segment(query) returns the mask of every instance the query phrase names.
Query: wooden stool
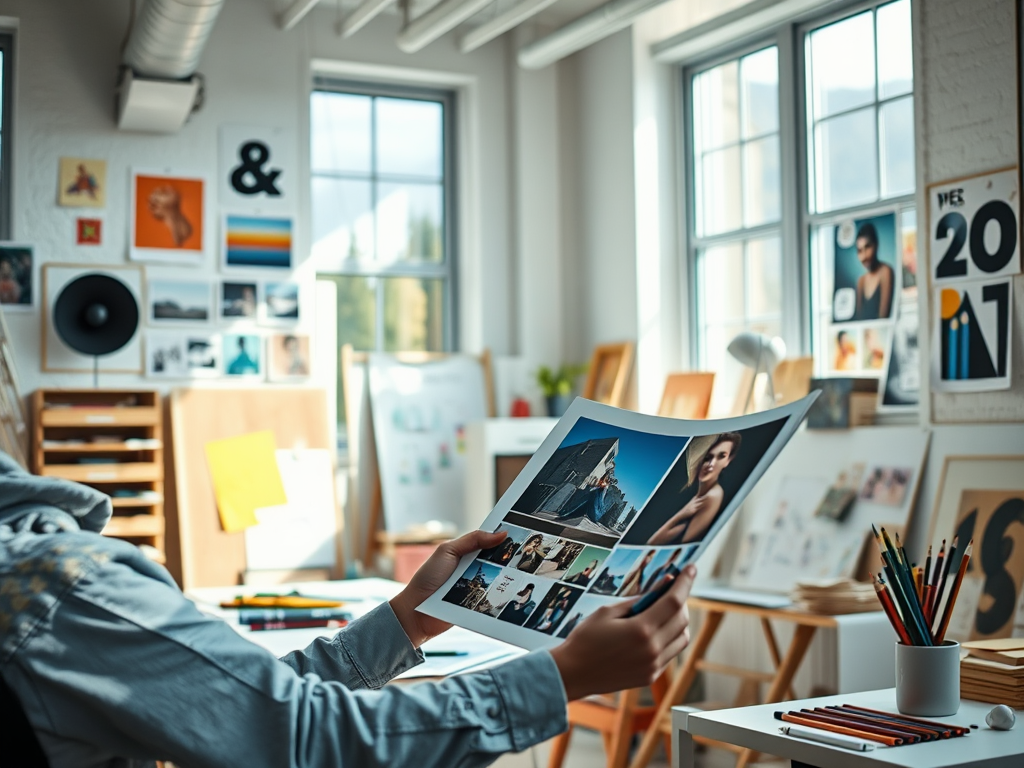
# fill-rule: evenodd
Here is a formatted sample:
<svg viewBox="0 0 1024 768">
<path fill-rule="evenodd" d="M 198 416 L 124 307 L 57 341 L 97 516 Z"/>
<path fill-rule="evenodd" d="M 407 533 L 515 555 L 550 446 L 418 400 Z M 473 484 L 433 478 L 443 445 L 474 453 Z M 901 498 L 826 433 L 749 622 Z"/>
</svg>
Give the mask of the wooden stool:
<svg viewBox="0 0 1024 768">
<path fill-rule="evenodd" d="M 645 731 L 650 727 L 661 701 L 667 691 L 672 674 L 670 667 L 650 686 L 655 701 L 653 705 L 639 706 L 640 688 L 604 696 L 596 696 L 570 703 L 568 707 L 568 730 L 554 739 L 547 768 L 561 768 L 566 754 L 573 729 L 577 726 L 597 731 L 602 737 L 606 754 L 608 768 L 625 768 L 631 742 L 634 735 Z M 666 752 L 671 747 L 667 736 L 665 742 Z"/>
</svg>

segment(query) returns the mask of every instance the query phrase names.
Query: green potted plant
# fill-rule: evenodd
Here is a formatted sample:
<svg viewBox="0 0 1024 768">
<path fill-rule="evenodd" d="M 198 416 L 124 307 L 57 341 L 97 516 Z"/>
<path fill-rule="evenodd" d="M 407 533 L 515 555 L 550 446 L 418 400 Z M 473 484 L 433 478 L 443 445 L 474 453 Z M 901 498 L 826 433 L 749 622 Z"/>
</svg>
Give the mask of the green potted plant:
<svg viewBox="0 0 1024 768">
<path fill-rule="evenodd" d="M 548 415 L 552 417 L 562 417 L 572 400 L 572 394 L 576 378 L 587 370 L 587 365 L 563 365 L 555 369 L 545 366 L 540 366 L 536 373 L 536 380 L 546 400 Z"/>
</svg>

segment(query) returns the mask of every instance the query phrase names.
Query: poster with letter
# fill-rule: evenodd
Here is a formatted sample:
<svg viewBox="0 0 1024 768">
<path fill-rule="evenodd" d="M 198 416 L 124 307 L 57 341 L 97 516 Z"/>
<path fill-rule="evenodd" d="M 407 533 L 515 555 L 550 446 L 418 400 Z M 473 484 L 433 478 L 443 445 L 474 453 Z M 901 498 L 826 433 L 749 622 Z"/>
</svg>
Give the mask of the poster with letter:
<svg viewBox="0 0 1024 768">
<path fill-rule="evenodd" d="M 296 198 L 296 173 L 297 139 L 294 131 L 282 128 L 229 125 L 222 125 L 220 129 L 219 186 L 220 202 L 222 206 L 235 210 L 252 212 L 289 213 L 294 211 Z"/>
<path fill-rule="evenodd" d="M 505 530 L 507 538 L 491 549 L 467 554 L 446 583 L 420 606 L 421 612 L 527 649 L 553 646 L 598 607 L 650 592 L 698 558 L 724 526 L 797 429 L 818 394 L 813 393 L 799 401 L 754 415 L 715 421 L 688 421 L 639 414 L 577 398 L 480 526 L 485 531 Z"/>
<path fill-rule="evenodd" d="M 834 266 L 833 323 L 887 320 L 893 316 L 894 301 L 898 290 L 896 213 L 887 213 L 877 216 L 843 221 L 835 227 Z"/>
<path fill-rule="evenodd" d="M 940 284 L 1013 275 L 1021 272 L 1018 173 L 1015 167 L 928 186 L 930 232 L 929 237 L 930 266 L 933 283 Z"/>
<path fill-rule="evenodd" d="M 1011 352 L 1012 278 L 995 281 L 949 285 L 936 288 L 934 299 L 935 314 L 932 351 L 932 390 L 942 392 L 976 392 L 1006 389 L 1010 388 Z"/>
</svg>

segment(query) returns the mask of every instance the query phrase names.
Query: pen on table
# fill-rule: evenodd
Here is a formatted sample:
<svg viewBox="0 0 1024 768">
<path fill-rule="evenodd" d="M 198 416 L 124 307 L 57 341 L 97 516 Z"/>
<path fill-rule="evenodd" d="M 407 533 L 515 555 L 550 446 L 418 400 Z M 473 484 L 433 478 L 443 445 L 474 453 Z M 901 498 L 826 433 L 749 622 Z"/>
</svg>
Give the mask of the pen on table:
<svg viewBox="0 0 1024 768">
<path fill-rule="evenodd" d="M 783 734 L 832 746 L 858 751 L 867 751 L 875 748 L 873 743 L 840 734 L 836 734 L 803 727 L 795 725 L 784 726 L 779 729 Z"/>
<path fill-rule="evenodd" d="M 469 655 L 469 651 L 443 650 L 425 650 L 423 652 L 425 657 L 452 657 L 465 656 Z"/>
</svg>

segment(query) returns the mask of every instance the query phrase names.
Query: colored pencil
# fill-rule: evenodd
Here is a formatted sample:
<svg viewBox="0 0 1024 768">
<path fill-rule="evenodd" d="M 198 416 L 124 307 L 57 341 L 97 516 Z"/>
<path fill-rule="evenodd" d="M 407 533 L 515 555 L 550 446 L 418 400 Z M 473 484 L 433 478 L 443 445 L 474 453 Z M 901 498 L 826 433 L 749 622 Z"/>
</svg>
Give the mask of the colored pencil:
<svg viewBox="0 0 1024 768">
<path fill-rule="evenodd" d="M 927 584 L 924 589 L 923 607 L 925 623 L 927 627 L 931 627 L 932 623 L 932 597 L 934 592 L 934 588 L 931 584 Z"/>
<path fill-rule="evenodd" d="M 927 726 L 902 720 L 898 717 L 884 716 L 867 712 L 849 709 L 844 706 L 829 705 L 826 709 L 845 713 L 859 717 L 872 719 L 880 723 L 889 723 L 893 726 L 917 733 L 928 740 L 936 740 L 950 737 L 950 731 L 940 727 Z"/>
<path fill-rule="evenodd" d="M 932 636 L 924 621 L 920 605 L 906 568 L 901 564 L 884 527 L 880 531 L 880 546 L 883 558 L 888 568 L 887 574 L 890 580 L 890 585 L 908 630 L 916 645 L 932 645 Z"/>
<path fill-rule="evenodd" d="M 905 548 L 900 539 L 899 533 L 897 531 L 894 535 L 895 544 L 898 550 L 902 564 L 910 570 L 912 566 L 909 562 L 908 558 L 906 554 Z"/>
<path fill-rule="evenodd" d="M 916 593 L 918 600 L 922 607 L 922 612 L 924 607 L 923 598 L 923 569 L 915 564 L 912 567 L 913 580 Z"/>
<path fill-rule="evenodd" d="M 930 609 L 930 613 L 934 616 L 939 598 L 939 585 L 943 568 L 946 552 L 946 540 L 943 539 L 935 564 L 932 582 L 935 588 L 933 592 L 933 603 Z"/>
<path fill-rule="evenodd" d="M 858 729 L 835 725 L 823 722 L 814 718 L 776 711 L 774 715 L 776 719 L 791 723 L 856 737 L 885 744 L 889 746 L 897 746 L 902 744 L 903 740 L 899 738 L 879 735 L 874 733 Z"/>
<path fill-rule="evenodd" d="M 843 704 L 844 708 L 865 712 L 881 716 L 893 718 L 927 726 L 940 727 L 958 735 L 968 735 L 971 730 L 967 727 L 940 722 L 917 717 L 904 715 L 855 705 Z"/>
<path fill-rule="evenodd" d="M 932 566 L 932 545 L 929 545 L 928 547 L 924 569 L 924 580 L 926 586 L 932 582 L 931 564 Z"/>
<path fill-rule="evenodd" d="M 906 645 L 912 645 L 912 641 L 902 620 L 899 616 L 891 596 L 885 588 L 884 584 L 880 581 L 878 577 L 873 576 L 873 580 L 877 596 L 885 612 L 902 643 Z"/>
<path fill-rule="evenodd" d="M 836 724 L 873 731 L 881 734 L 903 738 L 907 744 L 935 740 L 936 736 L 930 733 L 923 733 L 904 728 L 898 724 L 876 720 L 860 714 L 817 707 L 812 709 L 802 708 L 799 714 L 814 714 L 828 719 Z"/>
<path fill-rule="evenodd" d="M 943 610 L 942 620 L 938 631 L 935 635 L 935 644 L 940 645 L 943 643 L 955 602 L 972 554 L 973 540 L 971 540 L 965 550 L 956 576 L 953 582 Z"/>
<path fill-rule="evenodd" d="M 944 591 L 957 549 L 958 541 L 958 537 L 955 536 L 947 552 L 944 567 L 939 586 L 933 611 L 933 618 L 939 615 Z"/>
</svg>

